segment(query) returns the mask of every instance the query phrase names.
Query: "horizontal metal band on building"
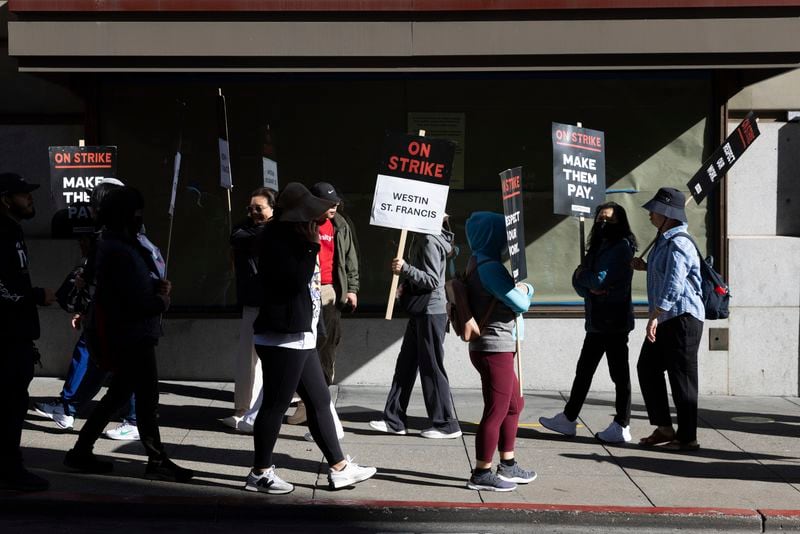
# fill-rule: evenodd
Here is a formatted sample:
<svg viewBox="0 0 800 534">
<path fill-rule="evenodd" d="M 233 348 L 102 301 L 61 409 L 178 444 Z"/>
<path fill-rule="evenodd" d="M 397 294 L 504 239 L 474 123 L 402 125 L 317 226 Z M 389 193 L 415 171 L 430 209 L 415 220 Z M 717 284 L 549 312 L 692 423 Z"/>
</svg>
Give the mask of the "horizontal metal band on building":
<svg viewBox="0 0 800 534">
<path fill-rule="evenodd" d="M 499 58 L 496 68 L 561 67 L 647 67 L 649 58 L 670 58 L 653 63 L 657 65 L 695 65 L 716 66 L 713 56 L 728 56 L 727 65 L 738 53 L 750 59 L 741 61 L 739 66 L 797 66 L 800 55 L 800 17 L 781 18 L 513 21 L 170 21 L 9 21 L 9 54 L 20 59 L 25 70 L 113 70 L 186 67 L 190 70 L 293 70 L 346 69 L 387 70 L 439 69 L 447 66 L 472 70 L 492 69 L 482 58 Z M 241 58 L 241 64 L 219 65 L 221 58 Z M 186 58 L 189 64 L 159 64 L 170 59 L 174 63 Z M 575 62 L 576 56 L 589 59 Z M 710 60 L 696 60 L 707 55 Z"/>
</svg>

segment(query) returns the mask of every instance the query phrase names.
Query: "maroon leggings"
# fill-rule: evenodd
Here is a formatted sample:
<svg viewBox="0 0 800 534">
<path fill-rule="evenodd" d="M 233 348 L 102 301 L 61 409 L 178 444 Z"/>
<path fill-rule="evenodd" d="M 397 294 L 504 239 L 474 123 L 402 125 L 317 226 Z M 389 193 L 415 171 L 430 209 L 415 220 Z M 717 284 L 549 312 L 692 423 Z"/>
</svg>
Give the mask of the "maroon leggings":
<svg viewBox="0 0 800 534">
<path fill-rule="evenodd" d="M 470 351 L 470 360 L 481 376 L 482 390 L 484 401 L 484 410 L 476 436 L 476 457 L 478 461 L 491 463 L 495 449 L 501 452 L 513 452 L 514 448 L 519 418 L 524 406 L 524 400 L 519 394 L 519 385 L 514 369 L 514 352 L 484 352 Z"/>
</svg>

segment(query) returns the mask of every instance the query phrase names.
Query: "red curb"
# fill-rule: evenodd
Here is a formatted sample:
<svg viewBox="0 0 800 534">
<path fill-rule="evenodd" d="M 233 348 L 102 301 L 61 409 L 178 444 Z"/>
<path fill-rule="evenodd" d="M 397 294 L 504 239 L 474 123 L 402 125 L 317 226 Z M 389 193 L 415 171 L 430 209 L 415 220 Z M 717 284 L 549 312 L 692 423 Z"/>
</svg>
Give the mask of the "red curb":
<svg viewBox="0 0 800 534">
<path fill-rule="evenodd" d="M 758 509 L 757 511 L 767 518 L 772 517 L 795 518 L 800 518 L 800 510 L 790 510 L 768 509 Z"/>
<path fill-rule="evenodd" d="M 114 502 L 137 505 L 184 505 L 207 506 L 221 505 L 234 506 L 251 505 L 255 503 L 286 506 L 322 506 L 376 509 L 392 508 L 399 509 L 432 509 L 443 510 L 460 509 L 483 510 L 517 510 L 523 512 L 553 512 L 607 514 L 623 514 L 649 516 L 716 516 L 745 517 L 762 515 L 766 517 L 800 517 L 800 510 L 785 510 L 702 507 L 663 507 L 584 505 L 564 505 L 540 503 L 477 503 L 430 501 L 407 501 L 342 499 L 288 500 L 282 504 L 271 498 L 266 504 L 251 496 L 228 496 L 214 497 L 192 496 L 120 496 L 71 492 L 49 492 L 24 494 L 13 492 L 0 492 L 0 499 L 19 500 L 40 500 L 82 503 L 110 503 Z"/>
</svg>

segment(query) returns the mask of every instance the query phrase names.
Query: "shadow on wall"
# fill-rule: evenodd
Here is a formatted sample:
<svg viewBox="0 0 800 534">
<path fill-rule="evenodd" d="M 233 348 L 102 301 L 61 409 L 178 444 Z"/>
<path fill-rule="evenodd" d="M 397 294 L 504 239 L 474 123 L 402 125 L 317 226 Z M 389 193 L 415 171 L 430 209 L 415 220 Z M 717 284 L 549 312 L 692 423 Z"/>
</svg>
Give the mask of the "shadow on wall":
<svg viewBox="0 0 800 534">
<path fill-rule="evenodd" d="M 796 121 L 788 123 L 779 129 L 778 144 L 778 158 L 776 227 L 776 233 L 780 236 L 787 236 L 800 237 L 800 122 Z"/>
</svg>

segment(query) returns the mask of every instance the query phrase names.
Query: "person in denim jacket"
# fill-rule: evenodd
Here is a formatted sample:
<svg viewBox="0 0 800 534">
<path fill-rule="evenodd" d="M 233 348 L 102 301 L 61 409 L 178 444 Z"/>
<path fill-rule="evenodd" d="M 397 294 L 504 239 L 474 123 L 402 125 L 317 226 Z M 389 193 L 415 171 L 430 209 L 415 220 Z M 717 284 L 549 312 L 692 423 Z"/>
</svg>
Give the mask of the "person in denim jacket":
<svg viewBox="0 0 800 534">
<path fill-rule="evenodd" d="M 631 388 L 628 355 L 628 336 L 634 325 L 631 291 L 632 270 L 631 263 L 636 247 L 636 240 L 631 231 L 625 210 L 613 201 L 596 207 L 595 222 L 589 237 L 587 256 L 573 274 L 572 283 L 575 290 L 584 300 L 586 333 L 569 399 L 563 411 L 550 418 L 542 417 L 538 420 L 544 427 L 568 436 L 576 435 L 576 421 L 590 388 L 594 374 L 602 357 L 606 354 L 610 377 L 616 386 L 615 417 L 605 430 L 594 435 L 604 443 L 623 443 L 631 440 L 629 424 L 631 407 Z"/>
<path fill-rule="evenodd" d="M 682 192 L 672 188 L 661 188 L 653 199 L 642 206 L 650 212 L 650 222 L 659 229 L 656 243 L 645 262 L 637 257 L 632 263 L 634 270 L 647 270 L 647 285 L 649 312 L 645 339 L 637 366 L 639 380 L 650 423 L 658 428 L 640 441 L 640 445 L 651 446 L 667 443 L 666 448 L 673 450 L 698 450 L 697 438 L 698 371 L 697 355 L 702 334 L 705 311 L 702 302 L 700 260 L 692 241 L 679 233 L 689 233 L 684 207 L 686 201 Z M 664 377 L 665 370 L 668 375 L 676 409 L 678 426 L 677 431 L 673 428 Z"/>
</svg>

